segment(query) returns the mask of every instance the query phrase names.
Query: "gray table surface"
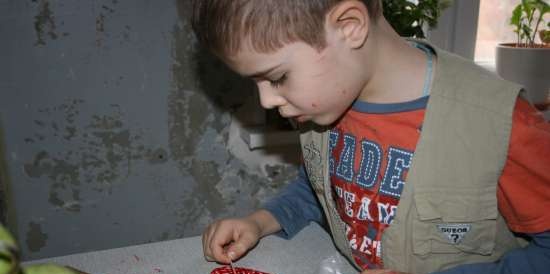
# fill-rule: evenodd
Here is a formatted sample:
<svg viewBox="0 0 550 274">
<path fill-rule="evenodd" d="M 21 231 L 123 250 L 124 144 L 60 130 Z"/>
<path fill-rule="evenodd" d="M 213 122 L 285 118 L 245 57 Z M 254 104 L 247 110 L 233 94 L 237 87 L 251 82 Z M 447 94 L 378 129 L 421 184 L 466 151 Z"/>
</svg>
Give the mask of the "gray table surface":
<svg viewBox="0 0 550 274">
<path fill-rule="evenodd" d="M 209 274 L 215 268 L 221 266 L 215 263 L 205 261 L 202 251 L 202 246 L 200 236 L 180 239 L 92 252 L 45 259 L 27 262 L 25 264 L 53 262 L 74 267 L 92 274 L 190 274 Z M 328 234 L 315 223 L 307 227 L 292 239 L 287 240 L 274 236 L 268 236 L 262 239 L 258 245 L 242 259 L 235 263 L 236 266 L 248 267 L 274 274 L 330 274 L 353 274 L 358 273 L 336 250 Z"/>
</svg>

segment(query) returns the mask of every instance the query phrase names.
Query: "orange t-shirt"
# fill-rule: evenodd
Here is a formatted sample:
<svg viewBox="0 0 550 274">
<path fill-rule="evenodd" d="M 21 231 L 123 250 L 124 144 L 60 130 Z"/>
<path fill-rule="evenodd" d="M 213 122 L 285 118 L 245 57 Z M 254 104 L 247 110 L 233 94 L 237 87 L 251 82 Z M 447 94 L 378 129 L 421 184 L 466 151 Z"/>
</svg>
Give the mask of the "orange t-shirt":
<svg viewBox="0 0 550 274">
<path fill-rule="evenodd" d="M 499 181 L 497 194 L 499 209 L 501 213 L 505 218 L 512 231 L 523 233 L 537 233 L 550 230 L 550 123 L 544 120 L 541 113 L 524 100 L 519 99 L 516 104 L 513 116 L 512 130 L 507 161 Z"/>
<path fill-rule="evenodd" d="M 382 268 L 381 253 L 381 238 L 385 229 L 390 226 L 395 215 L 421 130 L 428 96 L 413 101 L 395 104 L 375 104 L 363 102 L 356 102 L 351 109 L 334 127 L 330 133 L 330 161 L 329 170 L 334 199 L 339 213 L 346 225 L 346 233 L 355 261 L 364 269 Z M 550 231 L 550 161 L 550 126 L 535 109 L 522 99 L 518 99 L 513 115 L 512 129 L 507 162 L 500 178 L 497 196 L 500 211 L 513 231 L 527 233 Z"/>
</svg>

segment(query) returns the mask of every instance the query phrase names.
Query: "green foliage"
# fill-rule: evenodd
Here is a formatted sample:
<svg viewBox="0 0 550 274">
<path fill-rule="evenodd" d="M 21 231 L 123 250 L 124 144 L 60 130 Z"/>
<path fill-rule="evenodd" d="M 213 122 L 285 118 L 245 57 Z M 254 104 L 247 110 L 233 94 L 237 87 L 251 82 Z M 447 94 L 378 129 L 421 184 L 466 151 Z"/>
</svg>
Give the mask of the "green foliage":
<svg viewBox="0 0 550 274">
<path fill-rule="evenodd" d="M 543 43 L 546 44 L 550 44 L 550 26 L 548 30 L 541 30 L 539 33 L 540 38 Z"/>
<path fill-rule="evenodd" d="M 45 263 L 47 264 L 38 264 L 32 265 L 25 267 L 25 268 L 22 273 L 25 274 L 77 274 L 78 272 L 76 271 L 63 266 L 58 265 L 49 263 Z"/>
<path fill-rule="evenodd" d="M 425 38 L 423 26 L 427 25 L 430 29 L 436 27 L 439 18 L 443 10 L 450 6 L 452 4 L 452 0 L 418 0 L 416 4 L 406 0 L 383 0 L 383 12 L 385 17 L 392 26 L 401 36 L 408 37 Z"/>
<path fill-rule="evenodd" d="M 78 274 L 83 273 L 63 266 L 48 263 L 44 264 L 37 264 L 28 266 L 21 268 L 19 250 L 16 242 L 7 229 L 0 224 L 0 274 Z"/>
<path fill-rule="evenodd" d="M 535 39 L 538 32 L 543 43 L 549 43 L 548 39 L 550 39 L 548 30 L 539 30 L 540 25 L 545 25 L 545 21 L 544 16 L 548 13 L 550 13 L 550 6 L 545 0 L 522 0 L 521 3 L 516 6 L 512 12 L 512 15 L 510 19 L 510 24 L 515 27 L 514 31 L 517 35 L 517 46 L 524 46 L 532 47 L 536 46 Z M 550 22 L 546 25 L 550 30 Z"/>
</svg>

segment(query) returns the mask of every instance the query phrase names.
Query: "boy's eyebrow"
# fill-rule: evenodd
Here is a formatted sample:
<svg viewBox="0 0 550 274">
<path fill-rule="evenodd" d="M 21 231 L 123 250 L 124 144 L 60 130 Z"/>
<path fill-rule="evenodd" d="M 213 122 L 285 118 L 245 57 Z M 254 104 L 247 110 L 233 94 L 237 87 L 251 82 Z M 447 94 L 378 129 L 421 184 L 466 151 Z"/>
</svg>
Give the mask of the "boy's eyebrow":
<svg viewBox="0 0 550 274">
<path fill-rule="evenodd" d="M 253 78 L 259 78 L 266 75 L 270 73 L 274 70 L 281 66 L 281 64 L 275 66 L 265 70 L 253 73 L 249 75 L 244 75 L 244 77 Z"/>
</svg>

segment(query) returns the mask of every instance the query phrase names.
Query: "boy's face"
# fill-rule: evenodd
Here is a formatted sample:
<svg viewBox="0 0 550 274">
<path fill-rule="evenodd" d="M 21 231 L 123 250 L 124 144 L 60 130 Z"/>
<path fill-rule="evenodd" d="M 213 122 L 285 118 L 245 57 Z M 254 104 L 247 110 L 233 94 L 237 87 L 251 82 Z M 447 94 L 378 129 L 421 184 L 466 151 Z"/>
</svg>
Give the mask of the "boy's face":
<svg viewBox="0 0 550 274">
<path fill-rule="evenodd" d="M 320 125 L 329 125 L 338 119 L 350 106 L 360 93 L 366 82 L 366 71 L 360 66 L 356 56 L 352 55 L 350 49 L 328 35 L 327 40 L 327 46 L 322 50 L 318 50 L 302 42 L 289 43 L 273 53 L 258 53 L 249 45 L 244 45 L 239 52 L 225 59 L 227 64 L 238 73 L 254 80 L 258 86 L 261 104 L 265 109 L 277 108 L 282 116 L 294 119 L 298 122 L 312 121 Z"/>
</svg>

